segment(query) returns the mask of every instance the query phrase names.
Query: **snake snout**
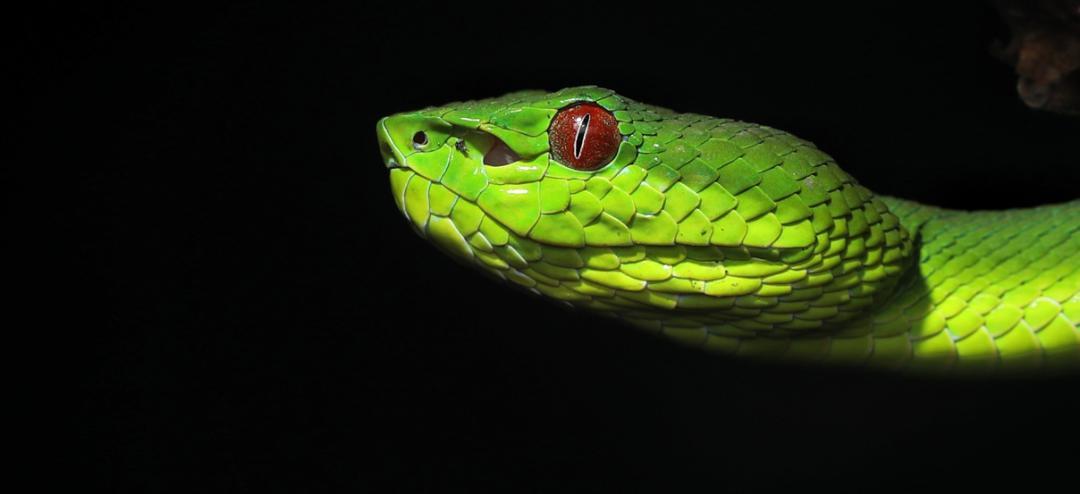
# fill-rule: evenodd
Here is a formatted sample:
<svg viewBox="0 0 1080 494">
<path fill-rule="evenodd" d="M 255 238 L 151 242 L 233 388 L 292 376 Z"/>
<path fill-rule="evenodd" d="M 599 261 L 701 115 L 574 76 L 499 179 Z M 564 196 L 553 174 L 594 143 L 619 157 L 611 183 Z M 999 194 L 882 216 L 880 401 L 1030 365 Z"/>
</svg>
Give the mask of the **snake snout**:
<svg viewBox="0 0 1080 494">
<path fill-rule="evenodd" d="M 405 167 L 405 159 L 403 153 L 397 149 L 392 138 L 387 124 L 391 117 L 384 117 L 378 121 L 376 128 L 380 154 L 384 164 L 389 169 Z"/>
</svg>

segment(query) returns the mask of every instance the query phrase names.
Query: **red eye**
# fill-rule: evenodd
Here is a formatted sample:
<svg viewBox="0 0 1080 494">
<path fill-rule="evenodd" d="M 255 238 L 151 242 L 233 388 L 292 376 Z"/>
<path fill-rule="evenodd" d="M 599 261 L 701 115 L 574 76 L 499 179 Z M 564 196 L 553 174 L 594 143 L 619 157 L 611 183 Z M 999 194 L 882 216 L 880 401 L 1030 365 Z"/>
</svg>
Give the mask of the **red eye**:
<svg viewBox="0 0 1080 494">
<path fill-rule="evenodd" d="M 593 103 L 583 103 L 562 109 L 553 119 L 549 131 L 549 142 L 552 154 L 557 161 L 578 170 L 591 170 L 596 169 L 608 163 L 614 158 L 622 138 L 618 130 L 618 122 L 612 114 L 603 108 Z"/>
</svg>

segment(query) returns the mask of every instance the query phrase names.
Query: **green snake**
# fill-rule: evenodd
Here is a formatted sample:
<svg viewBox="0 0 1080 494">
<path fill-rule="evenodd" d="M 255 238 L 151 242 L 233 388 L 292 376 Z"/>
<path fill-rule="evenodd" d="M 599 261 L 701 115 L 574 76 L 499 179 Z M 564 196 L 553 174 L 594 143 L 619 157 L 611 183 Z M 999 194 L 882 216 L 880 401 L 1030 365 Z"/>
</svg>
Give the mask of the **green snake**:
<svg viewBox="0 0 1080 494">
<path fill-rule="evenodd" d="M 669 110 L 633 101 L 607 89 L 587 85 L 553 92 L 525 91 L 490 99 L 456 103 L 388 116 L 377 123 L 377 134 L 397 206 L 417 232 L 451 256 L 544 297 L 625 320 L 635 327 L 720 354 L 805 363 L 833 363 L 930 374 L 973 375 L 1075 371 L 1080 363 L 1080 201 L 1005 211 L 954 211 L 875 194 L 859 184 L 814 144 L 768 126 Z"/>
</svg>

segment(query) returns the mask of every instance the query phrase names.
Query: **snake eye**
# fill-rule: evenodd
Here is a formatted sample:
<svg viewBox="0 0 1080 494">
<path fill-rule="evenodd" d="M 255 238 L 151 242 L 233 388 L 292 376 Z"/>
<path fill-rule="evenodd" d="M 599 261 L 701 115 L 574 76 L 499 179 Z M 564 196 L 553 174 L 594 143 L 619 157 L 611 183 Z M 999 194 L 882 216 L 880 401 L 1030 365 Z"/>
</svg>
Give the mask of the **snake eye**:
<svg viewBox="0 0 1080 494">
<path fill-rule="evenodd" d="M 549 142 L 551 151 L 555 159 L 561 163 L 578 170 L 594 170 L 610 162 L 614 157 L 622 139 L 618 129 L 618 122 L 612 114 L 598 105 L 591 103 L 582 103 L 562 109 L 553 119 L 549 131 Z"/>
</svg>

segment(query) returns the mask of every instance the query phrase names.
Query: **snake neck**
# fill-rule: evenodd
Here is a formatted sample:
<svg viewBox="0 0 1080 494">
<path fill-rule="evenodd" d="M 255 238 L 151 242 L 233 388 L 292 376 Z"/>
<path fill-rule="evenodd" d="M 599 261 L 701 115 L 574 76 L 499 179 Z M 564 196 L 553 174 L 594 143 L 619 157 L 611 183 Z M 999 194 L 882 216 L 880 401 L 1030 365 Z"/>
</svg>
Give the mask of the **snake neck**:
<svg viewBox="0 0 1080 494">
<path fill-rule="evenodd" d="M 682 293 L 678 293 L 670 310 L 615 312 L 632 323 L 688 344 L 725 353 L 767 356 L 778 354 L 813 358 L 825 351 L 827 342 L 835 335 L 844 335 L 874 319 L 886 305 L 904 295 L 905 281 L 917 273 L 916 237 L 909 232 L 921 225 L 910 221 L 905 225 L 884 198 L 877 197 L 829 161 L 823 165 L 822 182 L 808 182 L 806 188 L 827 187 L 820 202 L 812 206 L 807 228 L 816 233 L 805 246 L 794 248 L 760 248 L 720 249 L 718 255 L 699 252 L 697 257 L 669 259 L 675 279 L 647 285 L 653 293 L 680 288 L 678 277 L 690 279 Z M 694 286 L 695 278 L 705 280 L 703 290 Z"/>
<path fill-rule="evenodd" d="M 841 325 L 832 334 L 746 337 L 727 342 L 727 353 L 781 359 L 863 365 L 922 373 L 983 375 L 994 372 L 1009 374 L 1073 369 L 1080 360 L 1080 201 L 1028 209 L 969 212 L 947 210 L 889 197 L 880 197 L 911 235 L 913 248 L 909 268 L 899 277 L 891 293 L 871 313 Z"/>
</svg>

